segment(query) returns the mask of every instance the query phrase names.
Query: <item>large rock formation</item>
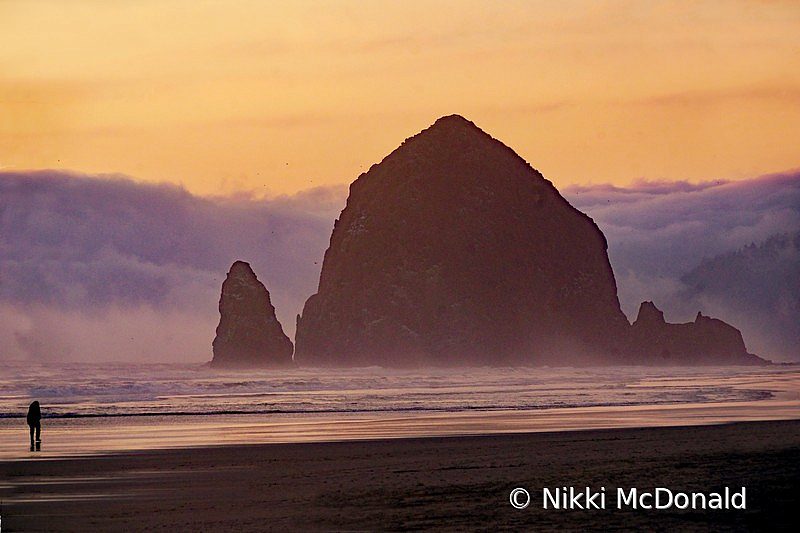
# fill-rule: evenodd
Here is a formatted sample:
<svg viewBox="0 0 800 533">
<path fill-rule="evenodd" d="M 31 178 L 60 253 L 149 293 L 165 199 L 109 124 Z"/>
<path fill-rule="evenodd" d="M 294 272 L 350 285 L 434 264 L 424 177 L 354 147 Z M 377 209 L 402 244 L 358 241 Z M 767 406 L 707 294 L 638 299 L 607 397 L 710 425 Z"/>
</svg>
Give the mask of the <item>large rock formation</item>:
<svg viewBox="0 0 800 533">
<path fill-rule="evenodd" d="M 213 343 L 213 352 L 212 367 L 283 366 L 292 365 L 293 344 L 285 334 L 275 315 L 275 310 L 271 303 L 269 293 L 265 287 L 258 279 L 248 263 L 237 260 L 231 267 L 223 284 L 219 305 L 220 320 Z"/>
<path fill-rule="evenodd" d="M 309 298 L 297 323 L 295 362 L 310 365 L 522 364 L 569 363 L 581 359 L 597 362 L 622 360 L 630 325 L 619 307 L 614 277 L 607 257 L 605 237 L 592 220 L 571 206 L 549 181 L 510 149 L 460 116 L 447 116 L 406 142 L 352 184 L 346 206 L 335 225 L 322 269 L 318 292 Z"/>
<path fill-rule="evenodd" d="M 336 223 L 324 259 L 318 291 L 308 299 L 297 323 L 295 362 L 312 365 L 386 365 L 461 364 L 465 365 L 610 363 L 623 364 L 754 364 L 767 362 L 747 352 L 740 331 L 721 321 L 698 314 L 694 324 L 668 324 L 652 303 L 645 301 L 633 326 L 621 312 L 604 236 L 589 217 L 573 208 L 547 180 L 514 152 L 460 116 L 448 116 L 411 138 L 352 184 L 346 206 Z"/>
<path fill-rule="evenodd" d="M 650 301 L 641 304 L 637 318 L 632 326 L 631 340 L 632 344 L 630 351 L 640 360 L 654 363 L 683 365 L 692 364 L 758 364 L 767 362 L 747 351 L 740 331 L 720 320 L 704 316 L 699 311 L 694 322 L 678 324 L 667 323 L 661 311 Z"/>
</svg>

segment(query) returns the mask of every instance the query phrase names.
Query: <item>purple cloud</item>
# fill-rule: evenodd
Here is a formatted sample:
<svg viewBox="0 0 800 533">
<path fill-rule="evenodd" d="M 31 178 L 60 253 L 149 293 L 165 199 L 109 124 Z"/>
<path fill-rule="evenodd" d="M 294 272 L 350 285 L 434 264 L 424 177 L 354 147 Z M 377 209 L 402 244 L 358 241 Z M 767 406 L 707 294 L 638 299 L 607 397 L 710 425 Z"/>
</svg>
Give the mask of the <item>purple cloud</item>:
<svg viewBox="0 0 800 533">
<path fill-rule="evenodd" d="M 0 350 L 0 358 L 199 361 L 210 360 L 221 282 L 234 259 L 247 260 L 269 289 L 280 320 L 288 334 L 293 335 L 295 318 L 306 298 L 316 290 L 322 258 L 335 220 L 345 203 L 347 187 L 316 188 L 293 195 L 270 198 L 199 198 L 176 186 L 141 184 L 121 176 L 93 176 L 51 171 L 32 172 L 0 172 L 0 338 L 11 339 Z M 797 355 L 797 343 L 788 331 L 773 331 L 751 316 L 770 310 L 773 299 L 791 311 L 794 302 L 780 286 L 739 292 L 733 285 L 743 279 L 753 286 L 759 276 L 731 278 L 731 294 L 743 296 L 723 297 L 724 286 L 698 296 L 684 277 L 706 261 L 780 234 L 800 230 L 800 171 L 735 182 L 681 183 L 643 182 L 627 188 L 609 186 L 571 187 L 561 191 L 573 205 L 592 216 L 606 235 L 624 311 L 632 318 L 642 300 L 655 300 L 670 321 L 689 321 L 699 309 L 741 327 L 750 350 L 774 358 L 775 351 Z M 763 294 L 777 295 L 765 303 Z M 765 341 L 782 337 L 780 344 Z"/>
<path fill-rule="evenodd" d="M 800 231 L 800 171 L 735 182 L 718 181 L 698 184 L 643 182 L 627 188 L 609 186 L 571 187 L 564 190 L 564 194 L 574 206 L 590 215 L 604 232 L 609 244 L 609 256 L 614 269 L 623 309 L 632 320 L 642 300 L 654 300 L 665 312 L 667 319 L 676 322 L 691 321 L 698 310 L 730 322 L 742 330 L 749 349 L 770 358 L 789 360 L 798 358 L 800 346 L 800 299 L 780 277 L 768 273 L 791 271 L 796 260 L 791 248 L 776 256 L 769 266 L 762 264 L 763 275 L 722 276 L 711 291 L 698 292 L 688 275 L 703 265 L 743 264 L 739 258 L 720 257 L 740 250 L 749 245 L 763 243 L 777 235 L 790 235 Z"/>
<path fill-rule="evenodd" d="M 192 356 L 199 361 L 210 357 L 210 344 L 218 317 L 216 308 L 222 280 L 234 259 L 248 260 L 269 289 L 285 329 L 293 333 L 294 319 L 306 297 L 314 291 L 332 223 L 344 202 L 346 188 L 317 188 L 294 195 L 263 200 L 244 198 L 199 198 L 176 186 L 140 184 L 120 176 L 90 176 L 50 171 L 25 173 L 0 171 L 0 304 L 18 319 L 1 327 L 15 343 L 2 357 L 68 352 L 70 358 L 112 357 L 82 339 L 78 331 L 93 331 L 100 338 L 98 325 L 117 312 L 115 325 L 108 324 L 108 332 L 125 324 L 145 324 L 163 338 L 173 331 L 174 345 L 164 349 L 184 353 L 187 339 L 181 339 L 181 332 L 196 331 L 195 322 L 203 323 L 208 349 Z M 82 348 L 59 348 L 45 339 L 60 339 L 63 346 L 77 342 Z M 160 322 L 155 316 L 172 317 L 174 323 Z"/>
</svg>

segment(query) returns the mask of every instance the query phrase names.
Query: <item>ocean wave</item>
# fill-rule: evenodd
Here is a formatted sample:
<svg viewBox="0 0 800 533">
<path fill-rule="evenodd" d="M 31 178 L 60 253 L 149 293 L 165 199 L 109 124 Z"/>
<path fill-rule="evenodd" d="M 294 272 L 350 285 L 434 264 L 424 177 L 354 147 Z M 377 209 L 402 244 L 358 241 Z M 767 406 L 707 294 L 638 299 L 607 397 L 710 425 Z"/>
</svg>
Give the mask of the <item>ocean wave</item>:
<svg viewBox="0 0 800 533">
<path fill-rule="evenodd" d="M 771 398 L 775 391 L 748 386 L 754 376 L 766 372 L 798 372 L 798 369 L 734 367 L 706 368 L 652 368 L 630 367 L 594 368 L 493 368 L 471 369 L 393 370 L 379 368 L 343 369 L 301 369 L 216 372 L 198 365 L 81 365 L 37 366 L 6 364 L 0 368 L 0 418 L 22 418 L 33 398 L 41 402 L 45 418 L 143 417 L 152 416 L 259 415 L 317 413 L 383 413 L 530 410 L 581 407 L 621 406 L 750 401 Z"/>
</svg>

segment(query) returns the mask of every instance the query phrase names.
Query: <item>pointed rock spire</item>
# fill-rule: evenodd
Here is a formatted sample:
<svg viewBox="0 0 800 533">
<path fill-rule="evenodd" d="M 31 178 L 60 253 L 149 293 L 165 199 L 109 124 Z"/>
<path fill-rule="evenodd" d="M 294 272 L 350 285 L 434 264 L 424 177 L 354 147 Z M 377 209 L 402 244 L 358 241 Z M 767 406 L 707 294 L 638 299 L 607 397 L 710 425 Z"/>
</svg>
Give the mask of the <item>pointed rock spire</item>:
<svg viewBox="0 0 800 533">
<path fill-rule="evenodd" d="M 213 352 L 212 367 L 285 366 L 291 365 L 293 348 L 291 340 L 285 335 L 272 306 L 269 293 L 265 287 L 258 279 L 248 263 L 236 260 L 231 267 L 223 284 L 219 304 L 220 320 L 213 343 Z"/>
</svg>

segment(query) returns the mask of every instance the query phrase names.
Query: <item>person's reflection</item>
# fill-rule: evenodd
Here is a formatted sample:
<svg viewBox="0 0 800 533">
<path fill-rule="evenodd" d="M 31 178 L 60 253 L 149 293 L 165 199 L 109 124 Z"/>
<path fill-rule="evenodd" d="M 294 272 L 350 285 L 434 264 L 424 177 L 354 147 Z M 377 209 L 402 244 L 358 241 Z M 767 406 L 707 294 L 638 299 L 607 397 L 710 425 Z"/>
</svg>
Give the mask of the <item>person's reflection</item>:
<svg viewBox="0 0 800 533">
<path fill-rule="evenodd" d="M 27 422 L 30 432 L 30 447 L 31 451 L 39 451 L 41 446 L 41 411 L 39 401 L 34 401 L 30 404 L 27 416 Z"/>
</svg>

